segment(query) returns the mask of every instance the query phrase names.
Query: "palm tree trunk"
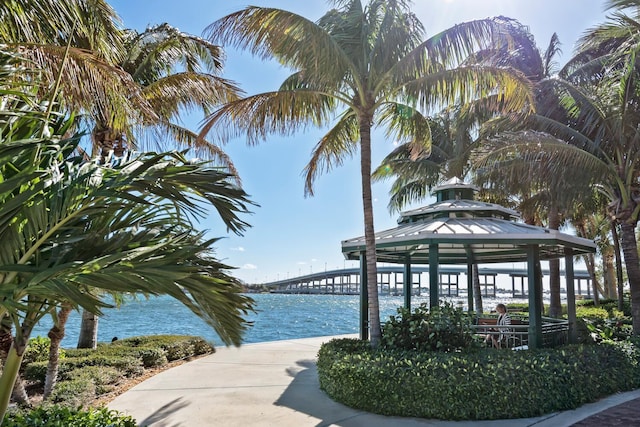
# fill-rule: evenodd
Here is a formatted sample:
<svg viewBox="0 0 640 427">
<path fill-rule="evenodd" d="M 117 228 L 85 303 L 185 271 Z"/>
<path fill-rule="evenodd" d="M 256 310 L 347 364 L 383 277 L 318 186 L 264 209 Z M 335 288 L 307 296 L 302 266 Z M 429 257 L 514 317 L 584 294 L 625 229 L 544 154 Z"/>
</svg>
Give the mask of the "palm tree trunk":
<svg viewBox="0 0 640 427">
<path fill-rule="evenodd" d="M 560 284 L 560 263 L 559 259 L 549 260 L 550 282 L 550 298 L 549 315 L 550 317 L 559 318 L 562 316 L 562 310 L 560 294 L 561 285 Z M 548 214 L 549 220 L 549 228 L 555 230 L 559 230 L 560 220 L 560 215 L 557 207 L 555 203 L 552 203 Z"/>
<path fill-rule="evenodd" d="M 617 284 L 618 300 L 618 309 L 623 312 L 624 305 L 623 272 L 621 251 L 620 244 L 620 238 L 618 234 L 617 228 L 617 224 L 615 221 L 611 221 L 611 229 L 612 237 L 614 248 L 615 255 L 616 273 Z"/>
<path fill-rule="evenodd" d="M 26 327 L 25 333 L 20 342 L 14 340 L 10 348 L 0 376 L 0 423 L 1 425 L 7 411 L 10 401 L 12 395 L 12 391 L 19 375 L 19 371 L 27 345 L 31 329 Z"/>
<path fill-rule="evenodd" d="M 59 367 L 59 354 L 60 346 L 65 334 L 65 326 L 72 308 L 69 304 L 64 304 L 58 313 L 56 324 L 52 327 L 48 333 L 48 337 L 50 338 L 49 357 L 43 395 L 43 399 L 47 399 L 52 392 L 56 384 Z"/>
<path fill-rule="evenodd" d="M 81 325 L 77 348 L 88 348 L 95 349 L 97 346 L 97 338 L 98 320 L 98 316 L 90 312 L 83 310 L 82 315 Z"/>
<path fill-rule="evenodd" d="M 11 324 L 8 317 L 5 317 L 1 323 L 0 328 L 0 358 L 4 366 L 13 342 L 13 340 Z M 20 405 L 26 407 L 30 407 L 31 403 L 25 389 L 24 384 L 20 375 L 17 377 L 12 391 L 11 398 Z"/>
<path fill-rule="evenodd" d="M 362 196 L 364 219 L 367 272 L 368 306 L 369 316 L 370 343 L 373 348 L 378 347 L 381 337 L 381 330 L 379 308 L 376 256 L 374 222 L 372 200 L 371 175 L 371 121 L 369 117 L 365 117 L 360 119 L 360 132 Z"/>
<path fill-rule="evenodd" d="M 595 258 L 593 254 L 589 253 L 584 256 L 585 264 L 586 266 L 592 281 L 592 288 L 594 304 L 595 306 L 599 306 L 599 302 L 600 286 L 597 277 L 595 266 Z"/>
<path fill-rule="evenodd" d="M 22 377 L 19 373 L 18 375 L 13 388 L 11 397 L 18 405 L 22 407 L 31 408 L 31 402 L 29 397 L 26 391 Z"/>
<path fill-rule="evenodd" d="M 476 308 L 476 311 L 479 315 L 483 313 L 483 307 L 481 287 L 479 277 L 479 270 L 477 264 L 473 264 L 472 270 L 473 278 L 474 300 Z"/>
<path fill-rule="evenodd" d="M 631 304 L 633 331 L 634 335 L 640 335 L 640 268 L 635 230 L 636 224 L 631 224 L 627 222 L 621 222 L 621 246 L 624 257 L 630 288 L 631 296 Z"/>
<path fill-rule="evenodd" d="M 611 299 L 616 298 L 616 282 L 615 273 L 614 254 L 614 250 L 612 246 L 608 246 L 602 249 L 603 275 L 603 287 L 605 292 L 604 294 L 606 298 Z"/>
</svg>

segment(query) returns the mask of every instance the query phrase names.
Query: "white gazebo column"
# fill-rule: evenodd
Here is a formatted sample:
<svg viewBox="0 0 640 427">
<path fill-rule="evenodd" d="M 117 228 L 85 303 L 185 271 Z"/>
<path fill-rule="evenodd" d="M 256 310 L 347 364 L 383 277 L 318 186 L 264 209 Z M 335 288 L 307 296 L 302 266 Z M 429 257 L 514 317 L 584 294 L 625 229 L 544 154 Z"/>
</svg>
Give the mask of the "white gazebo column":
<svg viewBox="0 0 640 427">
<path fill-rule="evenodd" d="M 534 244 L 526 246 L 527 258 L 528 288 L 529 298 L 529 315 L 528 344 L 530 349 L 534 349 L 542 347 L 542 321 L 541 317 L 542 309 L 541 303 L 542 287 L 542 280 L 540 266 L 540 257 L 538 245 Z"/>
<path fill-rule="evenodd" d="M 363 250 L 360 254 L 360 340 L 369 340 L 369 320 L 368 297 L 368 290 L 367 286 L 368 282 L 366 254 Z"/>
<path fill-rule="evenodd" d="M 429 287 L 430 291 L 429 306 L 431 308 L 439 306 L 439 276 L 438 271 L 439 261 L 438 244 L 431 243 L 433 244 L 429 244 Z"/>
<path fill-rule="evenodd" d="M 564 251 L 565 253 L 565 274 L 567 298 L 568 332 L 569 343 L 577 343 L 577 325 L 576 314 L 575 291 L 575 280 L 573 258 L 573 249 L 569 247 L 565 247 Z"/>
</svg>

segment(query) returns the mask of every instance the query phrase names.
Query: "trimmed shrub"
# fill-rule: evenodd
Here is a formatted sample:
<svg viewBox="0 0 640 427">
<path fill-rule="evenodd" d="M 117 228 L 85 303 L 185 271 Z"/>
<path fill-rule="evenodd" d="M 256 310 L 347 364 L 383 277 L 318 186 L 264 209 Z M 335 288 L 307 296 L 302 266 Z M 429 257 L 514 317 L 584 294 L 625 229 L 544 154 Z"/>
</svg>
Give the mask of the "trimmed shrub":
<svg viewBox="0 0 640 427">
<path fill-rule="evenodd" d="M 104 408 L 96 409 L 90 409 L 86 411 L 57 406 L 43 406 L 31 410 L 12 413 L 8 413 L 0 427 L 22 427 L 26 426 L 55 427 L 63 426 L 68 427 L 136 427 L 136 422 L 132 417 L 121 414 L 116 411 Z"/>
<path fill-rule="evenodd" d="M 321 388 L 333 399 L 353 408 L 384 415 L 455 420 L 483 420 L 533 417 L 560 410 L 572 409 L 607 395 L 640 387 L 639 349 L 630 343 L 604 343 L 600 345 L 574 345 L 556 349 L 543 349 L 532 351 L 499 351 L 488 349 L 462 353 L 374 350 L 365 344 L 334 340 L 322 345 L 318 355 L 318 372 Z M 613 367 L 603 374 L 602 368 Z"/>
<path fill-rule="evenodd" d="M 105 394 L 114 390 L 116 385 L 123 379 L 124 375 L 117 369 L 113 367 L 97 366 L 88 366 L 83 368 L 70 371 L 60 377 L 60 381 L 71 381 L 85 379 L 91 380 L 95 387 L 95 394 L 98 395 Z"/>
<path fill-rule="evenodd" d="M 168 361 L 180 360 L 198 355 L 213 353 L 215 351 L 213 346 L 205 340 L 199 337 L 172 335 L 157 335 L 153 336 L 145 336 L 128 338 L 116 341 L 112 343 L 112 350 L 117 352 L 127 349 L 127 351 L 135 352 L 137 348 L 160 348 L 164 350 Z"/>
<path fill-rule="evenodd" d="M 470 327 L 472 323 L 472 317 L 460 308 L 455 307 L 449 303 L 445 303 L 441 306 L 430 308 L 424 302 L 412 312 L 407 308 L 397 308 L 398 316 L 391 316 L 389 321 L 385 322 L 382 327 L 382 337 L 381 342 L 382 346 L 389 349 L 406 350 L 439 351 L 445 352 L 456 351 L 472 347 L 476 341 Z"/>
<path fill-rule="evenodd" d="M 597 319 L 604 320 L 609 318 L 609 314 L 606 309 L 598 307 L 590 306 L 577 306 L 576 309 L 576 317 L 580 318 Z"/>
<path fill-rule="evenodd" d="M 149 348 L 141 351 L 140 357 L 145 368 L 156 367 L 162 366 L 167 364 L 168 362 L 166 354 L 166 351 L 160 348 Z"/>
<path fill-rule="evenodd" d="M 64 406 L 76 408 L 87 407 L 96 398 L 96 387 L 93 381 L 87 376 L 82 376 L 76 379 L 67 381 L 61 381 L 57 383 L 49 398 L 50 402 L 64 405 Z"/>
<path fill-rule="evenodd" d="M 97 353 L 95 353 L 88 357 L 68 357 L 60 361 L 58 375 L 63 376 L 68 372 L 80 368 L 92 366 L 110 366 L 116 368 L 126 376 L 131 377 L 139 375 L 144 371 L 141 359 L 128 356 L 123 357 L 113 356 L 107 356 Z M 46 374 L 47 362 L 35 362 L 26 366 L 24 370 L 24 378 L 30 380 L 44 382 Z"/>
</svg>

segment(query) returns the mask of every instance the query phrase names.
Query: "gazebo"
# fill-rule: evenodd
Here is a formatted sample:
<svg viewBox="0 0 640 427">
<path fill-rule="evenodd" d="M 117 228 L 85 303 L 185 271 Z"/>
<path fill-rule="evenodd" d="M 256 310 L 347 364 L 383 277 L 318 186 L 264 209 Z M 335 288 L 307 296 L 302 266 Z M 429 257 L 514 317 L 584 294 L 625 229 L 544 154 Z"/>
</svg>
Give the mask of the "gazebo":
<svg viewBox="0 0 640 427">
<path fill-rule="evenodd" d="M 529 300 L 529 349 L 542 346 L 542 278 L 540 260 L 565 258 L 565 271 L 570 342 L 575 341 L 576 317 L 573 261 L 575 256 L 596 251 L 596 246 L 593 241 L 553 230 L 517 222 L 520 216 L 517 212 L 499 205 L 474 200 L 474 193 L 479 189 L 454 177 L 432 190 L 437 201 L 430 205 L 402 213 L 395 228 L 379 232 L 375 234 L 377 262 L 404 264 L 405 307 L 411 308 L 411 265 L 429 265 L 429 303 L 431 307 L 437 306 L 439 301 L 439 265 L 444 264 L 467 265 L 468 308 L 473 311 L 472 272 L 473 264 L 517 262 L 526 262 Z M 347 260 L 360 260 L 361 280 L 361 298 L 360 337 L 368 339 L 368 297 L 366 283 L 365 241 L 364 236 L 342 241 L 342 252 Z"/>
</svg>

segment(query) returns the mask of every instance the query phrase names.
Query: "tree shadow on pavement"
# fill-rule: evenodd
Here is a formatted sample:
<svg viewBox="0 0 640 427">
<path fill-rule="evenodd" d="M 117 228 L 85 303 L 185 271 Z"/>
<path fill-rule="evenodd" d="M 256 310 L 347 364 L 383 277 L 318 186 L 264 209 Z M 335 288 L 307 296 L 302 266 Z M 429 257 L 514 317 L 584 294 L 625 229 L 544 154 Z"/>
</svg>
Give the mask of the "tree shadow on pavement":
<svg viewBox="0 0 640 427">
<path fill-rule="evenodd" d="M 316 425 L 320 426 L 337 425 L 335 426 L 346 425 L 341 423 L 343 422 L 366 413 L 352 409 L 330 399 L 320 388 L 318 377 L 316 364 L 314 360 L 301 360 L 296 362 L 298 367 L 294 368 L 288 368 L 287 373 L 294 379 L 274 404 L 280 406 L 288 407 L 298 412 L 304 413 L 310 416 L 322 420 Z"/>
<path fill-rule="evenodd" d="M 138 422 L 138 426 L 145 426 L 153 424 L 159 427 L 178 427 L 181 425 L 179 423 L 173 424 L 169 424 L 169 421 L 162 422 L 170 416 L 170 415 L 189 405 L 188 402 L 183 401 L 183 398 L 178 398 L 164 405 L 152 414 L 143 420 Z"/>
</svg>

